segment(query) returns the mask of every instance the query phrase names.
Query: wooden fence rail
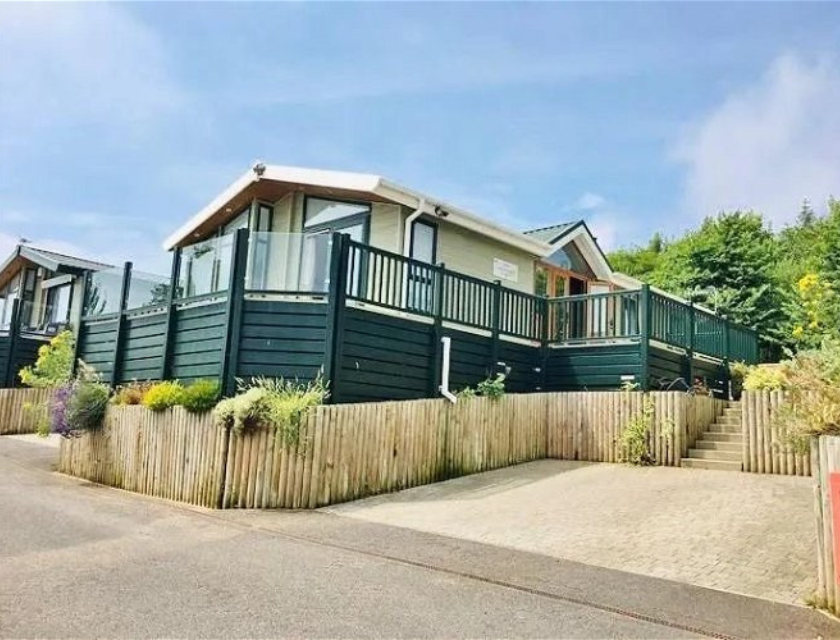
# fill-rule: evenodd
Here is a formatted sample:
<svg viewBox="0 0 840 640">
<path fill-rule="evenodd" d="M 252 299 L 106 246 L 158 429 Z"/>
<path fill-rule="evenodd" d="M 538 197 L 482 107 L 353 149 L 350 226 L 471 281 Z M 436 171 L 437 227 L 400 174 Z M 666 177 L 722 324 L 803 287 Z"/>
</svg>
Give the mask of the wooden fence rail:
<svg viewBox="0 0 840 640">
<path fill-rule="evenodd" d="M 840 561 L 840 543 L 838 539 L 840 532 L 835 530 L 835 524 L 839 519 L 834 510 L 840 497 L 838 485 L 832 486 L 831 476 L 840 473 L 840 436 L 822 436 L 811 440 L 811 463 L 817 482 L 814 487 L 815 497 L 815 509 L 817 536 L 818 582 L 816 595 L 821 604 L 836 614 L 840 613 L 840 571 L 837 566 Z"/>
<path fill-rule="evenodd" d="M 0 435 L 35 433 L 37 426 L 37 422 L 39 417 L 38 408 L 46 409 L 54 391 L 50 389 L 24 389 L 0 388 Z"/>
<path fill-rule="evenodd" d="M 124 489 L 210 507 L 235 508 L 313 508 L 543 458 L 613 462 L 621 460 L 620 434 L 630 419 L 648 402 L 655 413 L 648 440 L 656 465 L 677 466 L 698 432 L 713 421 L 723 404 L 716 400 L 674 392 L 638 393 L 610 392 L 576 393 L 510 394 L 497 401 L 476 397 L 453 405 L 442 399 L 324 406 L 315 408 L 305 420 L 299 445 L 289 447 L 271 430 L 258 430 L 240 435 L 214 425 L 211 415 L 194 416 L 179 408 L 156 414 L 139 407 L 109 408 L 104 429 L 61 442 L 59 471 Z"/>
<path fill-rule="evenodd" d="M 811 476 L 811 456 L 807 453 L 797 453 L 785 437 L 784 431 L 775 421 L 780 409 L 785 402 L 785 392 L 781 391 L 759 390 L 761 391 L 744 391 L 741 398 L 742 458 L 742 467 L 744 471 L 758 473 L 805 476 Z"/>
</svg>

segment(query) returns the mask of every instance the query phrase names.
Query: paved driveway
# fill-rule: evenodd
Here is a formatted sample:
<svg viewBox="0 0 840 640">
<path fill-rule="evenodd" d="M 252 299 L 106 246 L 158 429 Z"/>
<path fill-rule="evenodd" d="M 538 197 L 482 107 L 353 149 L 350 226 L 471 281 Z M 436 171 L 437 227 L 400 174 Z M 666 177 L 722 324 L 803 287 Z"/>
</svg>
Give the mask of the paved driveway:
<svg viewBox="0 0 840 640">
<path fill-rule="evenodd" d="M 816 581 L 812 479 L 671 468 L 633 468 L 628 466 L 545 460 L 328 508 L 334 514 L 528 551 L 570 560 L 786 602 L 800 602 L 812 592 Z"/>
</svg>

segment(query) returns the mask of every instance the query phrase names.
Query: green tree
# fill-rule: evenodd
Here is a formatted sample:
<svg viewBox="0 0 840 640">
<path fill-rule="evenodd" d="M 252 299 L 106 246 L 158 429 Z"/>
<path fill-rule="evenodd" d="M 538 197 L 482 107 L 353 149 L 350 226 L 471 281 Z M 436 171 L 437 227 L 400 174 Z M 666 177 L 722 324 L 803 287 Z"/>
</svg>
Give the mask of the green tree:
<svg viewBox="0 0 840 640">
<path fill-rule="evenodd" d="M 663 252 L 666 245 L 659 233 L 655 233 L 649 242 L 647 246 L 616 250 L 608 255 L 609 262 L 614 270 L 643 280 L 649 277 L 659 264 Z"/>
<path fill-rule="evenodd" d="M 667 247 L 650 278 L 651 283 L 713 308 L 736 322 L 759 329 L 766 355 L 777 357 L 787 337 L 780 332 L 781 321 L 784 314 L 774 272 L 778 255 L 775 238 L 759 213 L 734 211 L 706 219 L 698 230 L 689 233 Z"/>
</svg>

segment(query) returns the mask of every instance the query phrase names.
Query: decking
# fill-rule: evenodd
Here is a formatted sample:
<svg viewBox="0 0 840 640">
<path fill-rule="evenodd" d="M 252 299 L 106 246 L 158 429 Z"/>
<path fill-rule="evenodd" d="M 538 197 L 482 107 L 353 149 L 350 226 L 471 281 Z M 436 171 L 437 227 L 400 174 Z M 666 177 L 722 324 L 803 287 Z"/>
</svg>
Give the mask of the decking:
<svg viewBox="0 0 840 640">
<path fill-rule="evenodd" d="M 126 267 L 119 311 L 83 318 L 77 354 L 114 385 L 132 380 L 217 378 L 232 392 L 236 379 L 262 375 L 310 380 L 320 375 L 329 383 L 334 403 L 436 397 L 441 380 L 442 337 L 451 337 L 451 388 L 456 391 L 498 372 L 508 372 L 507 391 L 515 392 L 616 389 L 629 380 L 642 388 L 683 388 L 698 375 L 723 393 L 728 360 L 757 360 L 757 337 L 753 331 L 644 288 L 637 291 L 549 299 L 522 292 L 365 245 L 336 234 L 313 249 L 292 234 L 256 233 L 242 230 L 211 247 L 176 251 L 168 292 L 163 302 L 131 310 L 126 307 L 132 280 L 130 265 Z M 205 278 L 199 261 L 212 259 Z"/>
</svg>

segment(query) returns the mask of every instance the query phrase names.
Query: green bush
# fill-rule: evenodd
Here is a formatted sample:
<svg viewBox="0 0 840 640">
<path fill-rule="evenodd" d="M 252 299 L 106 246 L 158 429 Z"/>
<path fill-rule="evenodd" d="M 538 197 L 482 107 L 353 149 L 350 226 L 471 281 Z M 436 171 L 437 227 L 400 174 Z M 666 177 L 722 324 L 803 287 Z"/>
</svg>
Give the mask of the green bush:
<svg viewBox="0 0 840 640">
<path fill-rule="evenodd" d="M 781 390 L 786 388 L 787 384 L 787 378 L 785 367 L 781 366 L 769 366 L 765 365 L 761 366 L 750 367 L 744 378 L 743 385 L 743 389 L 748 390 Z"/>
<path fill-rule="evenodd" d="M 649 398 L 644 397 L 641 411 L 630 419 L 624 430 L 620 434 L 619 439 L 622 461 L 635 465 L 650 465 L 654 462 L 649 443 L 649 434 L 653 424 L 655 409 L 653 401 Z"/>
<path fill-rule="evenodd" d="M 72 331 L 66 330 L 53 337 L 48 344 L 42 345 L 38 351 L 38 357 L 34 365 L 22 368 L 18 374 L 24 385 L 37 388 L 45 388 L 58 386 L 69 381 L 72 375 L 72 369 L 75 339 Z"/>
<path fill-rule="evenodd" d="M 79 380 L 74 387 L 72 393 L 67 400 L 64 419 L 70 431 L 96 430 L 102 426 L 110 394 L 109 386 L 96 381 Z"/>
<path fill-rule="evenodd" d="M 482 396 L 490 398 L 492 400 L 500 400 L 505 394 L 505 386 L 506 374 L 500 373 L 493 378 L 489 377 L 483 381 L 478 383 L 477 388 L 478 393 Z"/>
<path fill-rule="evenodd" d="M 162 411 L 177 405 L 181 404 L 184 392 L 183 386 L 178 381 L 163 381 L 151 385 L 145 393 L 142 400 L 142 404 L 149 409 L 153 411 Z"/>
<path fill-rule="evenodd" d="M 180 405 L 181 403 L 189 413 L 204 413 L 210 410 L 215 406 L 219 399 L 220 393 L 220 386 L 217 380 L 198 380 L 183 389 Z"/>
<path fill-rule="evenodd" d="M 240 391 L 236 396 L 222 400 L 215 408 L 214 414 L 218 423 L 230 428 L 239 433 L 260 427 L 273 428 L 286 444 L 293 445 L 300 443 L 300 429 L 304 417 L 311 407 L 322 404 L 327 396 L 327 389 L 319 379 L 307 384 L 282 379 L 256 378 L 245 384 L 240 383 Z"/>
</svg>

